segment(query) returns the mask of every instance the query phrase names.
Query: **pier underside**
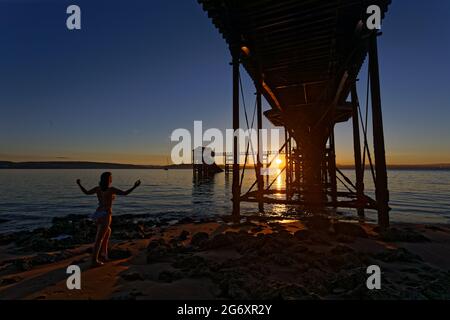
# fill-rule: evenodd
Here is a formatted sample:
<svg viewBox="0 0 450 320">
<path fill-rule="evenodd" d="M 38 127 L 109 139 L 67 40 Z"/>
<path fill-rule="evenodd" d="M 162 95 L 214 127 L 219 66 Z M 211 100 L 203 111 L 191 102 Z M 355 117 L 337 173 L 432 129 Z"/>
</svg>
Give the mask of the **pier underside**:
<svg viewBox="0 0 450 320">
<path fill-rule="evenodd" d="M 254 186 L 242 195 L 238 157 L 235 146 L 233 174 L 233 216 L 239 219 L 239 202 L 246 201 L 258 203 L 260 211 L 264 211 L 264 203 L 279 203 L 312 207 L 337 207 L 356 208 L 360 216 L 364 216 L 364 209 L 378 210 L 379 223 L 383 228 L 389 225 L 388 192 L 381 105 L 377 44 L 378 31 L 366 29 L 367 7 L 371 5 L 379 5 L 383 16 L 387 11 L 390 0 L 348 0 L 342 1 L 300 0 L 198 0 L 229 46 L 232 58 L 233 74 L 233 129 L 239 129 L 240 66 L 243 66 L 254 82 L 257 95 L 258 130 L 261 128 L 262 96 L 267 101 L 271 108 L 263 113 L 273 125 L 283 127 L 286 133 L 285 144 L 282 149 L 286 159 L 285 164 L 286 190 L 271 190 L 271 183 L 265 185 L 261 172 L 262 164 L 259 156 L 256 168 L 256 180 Z M 335 124 L 352 120 L 356 181 L 352 182 L 336 168 L 334 134 Z M 370 90 L 372 116 L 374 162 L 367 141 L 367 124 L 362 121 L 356 86 L 357 76 L 367 56 L 369 57 L 369 69 L 367 82 Z M 363 180 L 366 157 L 372 170 L 376 192 L 376 200 L 364 194 Z M 338 192 L 337 183 L 342 183 L 349 192 Z"/>
</svg>

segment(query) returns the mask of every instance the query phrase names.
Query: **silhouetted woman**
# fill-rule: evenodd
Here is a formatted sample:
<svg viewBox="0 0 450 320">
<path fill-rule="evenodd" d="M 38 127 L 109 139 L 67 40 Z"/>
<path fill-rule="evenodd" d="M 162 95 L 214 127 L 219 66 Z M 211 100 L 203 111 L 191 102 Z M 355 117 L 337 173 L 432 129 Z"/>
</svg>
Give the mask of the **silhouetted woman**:
<svg viewBox="0 0 450 320">
<path fill-rule="evenodd" d="M 111 186 L 112 182 L 112 174 L 109 172 L 104 172 L 100 178 L 99 186 L 95 187 L 88 191 L 81 184 L 80 178 L 76 182 L 84 194 L 89 195 L 96 194 L 98 199 L 98 207 L 95 213 L 91 217 L 96 221 L 97 227 L 97 232 L 93 251 L 92 262 L 92 266 L 97 266 L 101 265 L 106 261 L 108 261 L 108 245 L 111 232 L 110 223 L 111 225 L 112 207 L 112 203 L 115 198 L 115 195 L 128 195 L 141 184 L 140 180 L 136 181 L 133 187 L 126 191 L 115 188 Z"/>
</svg>

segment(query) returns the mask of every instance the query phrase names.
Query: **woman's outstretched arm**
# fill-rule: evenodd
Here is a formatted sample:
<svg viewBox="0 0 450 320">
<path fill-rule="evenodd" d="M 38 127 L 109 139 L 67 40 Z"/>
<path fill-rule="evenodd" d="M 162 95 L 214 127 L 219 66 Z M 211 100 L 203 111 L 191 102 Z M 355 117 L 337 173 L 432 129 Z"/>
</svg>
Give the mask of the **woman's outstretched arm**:
<svg viewBox="0 0 450 320">
<path fill-rule="evenodd" d="M 113 193 L 114 193 L 118 195 L 125 195 L 125 196 L 129 194 L 135 189 L 139 186 L 140 186 L 141 182 L 139 179 L 138 181 L 136 181 L 133 187 L 125 191 L 118 189 L 113 187 L 112 189 Z"/>
<path fill-rule="evenodd" d="M 92 195 L 96 193 L 98 187 L 95 187 L 90 190 L 86 190 L 81 184 L 80 178 L 79 180 L 78 178 L 76 182 L 77 184 L 80 188 L 83 193 L 87 195 Z"/>
</svg>

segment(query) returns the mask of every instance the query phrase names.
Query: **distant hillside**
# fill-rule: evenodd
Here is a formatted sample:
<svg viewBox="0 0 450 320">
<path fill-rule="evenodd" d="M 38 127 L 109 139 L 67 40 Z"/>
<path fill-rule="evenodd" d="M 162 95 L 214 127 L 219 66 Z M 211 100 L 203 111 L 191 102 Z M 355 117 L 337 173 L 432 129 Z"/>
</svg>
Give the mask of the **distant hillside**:
<svg viewBox="0 0 450 320">
<path fill-rule="evenodd" d="M 20 162 L 0 161 L 0 169 L 112 169 L 168 169 L 191 169 L 193 164 L 171 165 L 137 165 L 125 164 L 109 163 L 95 162 L 73 161 L 61 161 L 39 162 Z M 429 165 L 389 165 L 388 170 L 450 170 L 450 164 L 433 164 Z M 341 169 L 353 169 L 354 165 L 337 165 Z M 366 165 L 366 169 L 370 169 L 370 167 Z M 248 165 L 249 169 L 253 165 Z M 224 167 L 223 165 L 219 165 L 219 167 Z"/>
<path fill-rule="evenodd" d="M 191 164 L 187 165 L 171 165 L 167 166 L 151 165 L 138 165 L 122 164 L 112 163 L 92 162 L 72 161 L 38 162 L 18 162 L 0 161 L 0 169 L 166 169 L 164 168 L 173 169 L 177 169 L 192 168 Z"/>
<path fill-rule="evenodd" d="M 388 165 L 388 170 L 450 170 L 450 164 L 437 164 L 415 165 L 405 165 L 400 164 L 396 165 Z M 336 166 L 340 169 L 354 169 L 354 165 L 338 165 Z M 366 165 L 366 169 L 370 169 L 370 165 Z"/>
</svg>

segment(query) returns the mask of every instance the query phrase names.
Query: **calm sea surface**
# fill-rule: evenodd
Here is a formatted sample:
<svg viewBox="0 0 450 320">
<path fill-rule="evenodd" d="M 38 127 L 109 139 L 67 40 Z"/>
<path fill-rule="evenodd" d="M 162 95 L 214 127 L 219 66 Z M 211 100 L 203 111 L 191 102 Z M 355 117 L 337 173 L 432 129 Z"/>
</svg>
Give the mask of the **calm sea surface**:
<svg viewBox="0 0 450 320">
<path fill-rule="evenodd" d="M 96 209 L 96 196 L 84 196 L 74 182 L 79 178 L 87 189 L 97 185 L 99 176 L 105 170 L 0 170 L 0 232 L 28 229 L 49 225 L 53 217 L 71 214 L 90 214 Z M 142 180 L 142 186 L 126 197 L 117 197 L 113 210 L 114 214 L 149 214 L 175 220 L 188 216 L 195 218 L 210 217 L 231 213 L 231 176 L 227 177 L 224 173 L 216 175 L 211 181 L 198 184 L 193 183 L 191 170 L 113 170 L 113 186 L 124 189 L 129 187 L 138 179 Z M 389 178 L 391 202 L 391 220 L 401 222 L 450 223 L 450 171 L 394 171 L 389 171 Z M 288 211 L 286 207 L 278 205 L 267 207 L 271 215 L 283 215 Z M 243 184 L 243 190 L 247 190 L 254 180 L 254 173 L 249 170 Z M 242 213 L 256 213 L 256 205 L 242 203 Z M 370 182 L 370 173 L 366 171 L 366 188 L 369 194 L 373 194 L 373 188 Z M 284 177 L 280 177 L 273 185 L 280 188 L 284 186 Z M 349 170 L 344 170 L 345 174 L 354 180 L 354 173 Z M 374 220 L 377 214 L 369 212 L 367 217 Z M 350 209 L 344 213 L 353 214 Z"/>
</svg>

